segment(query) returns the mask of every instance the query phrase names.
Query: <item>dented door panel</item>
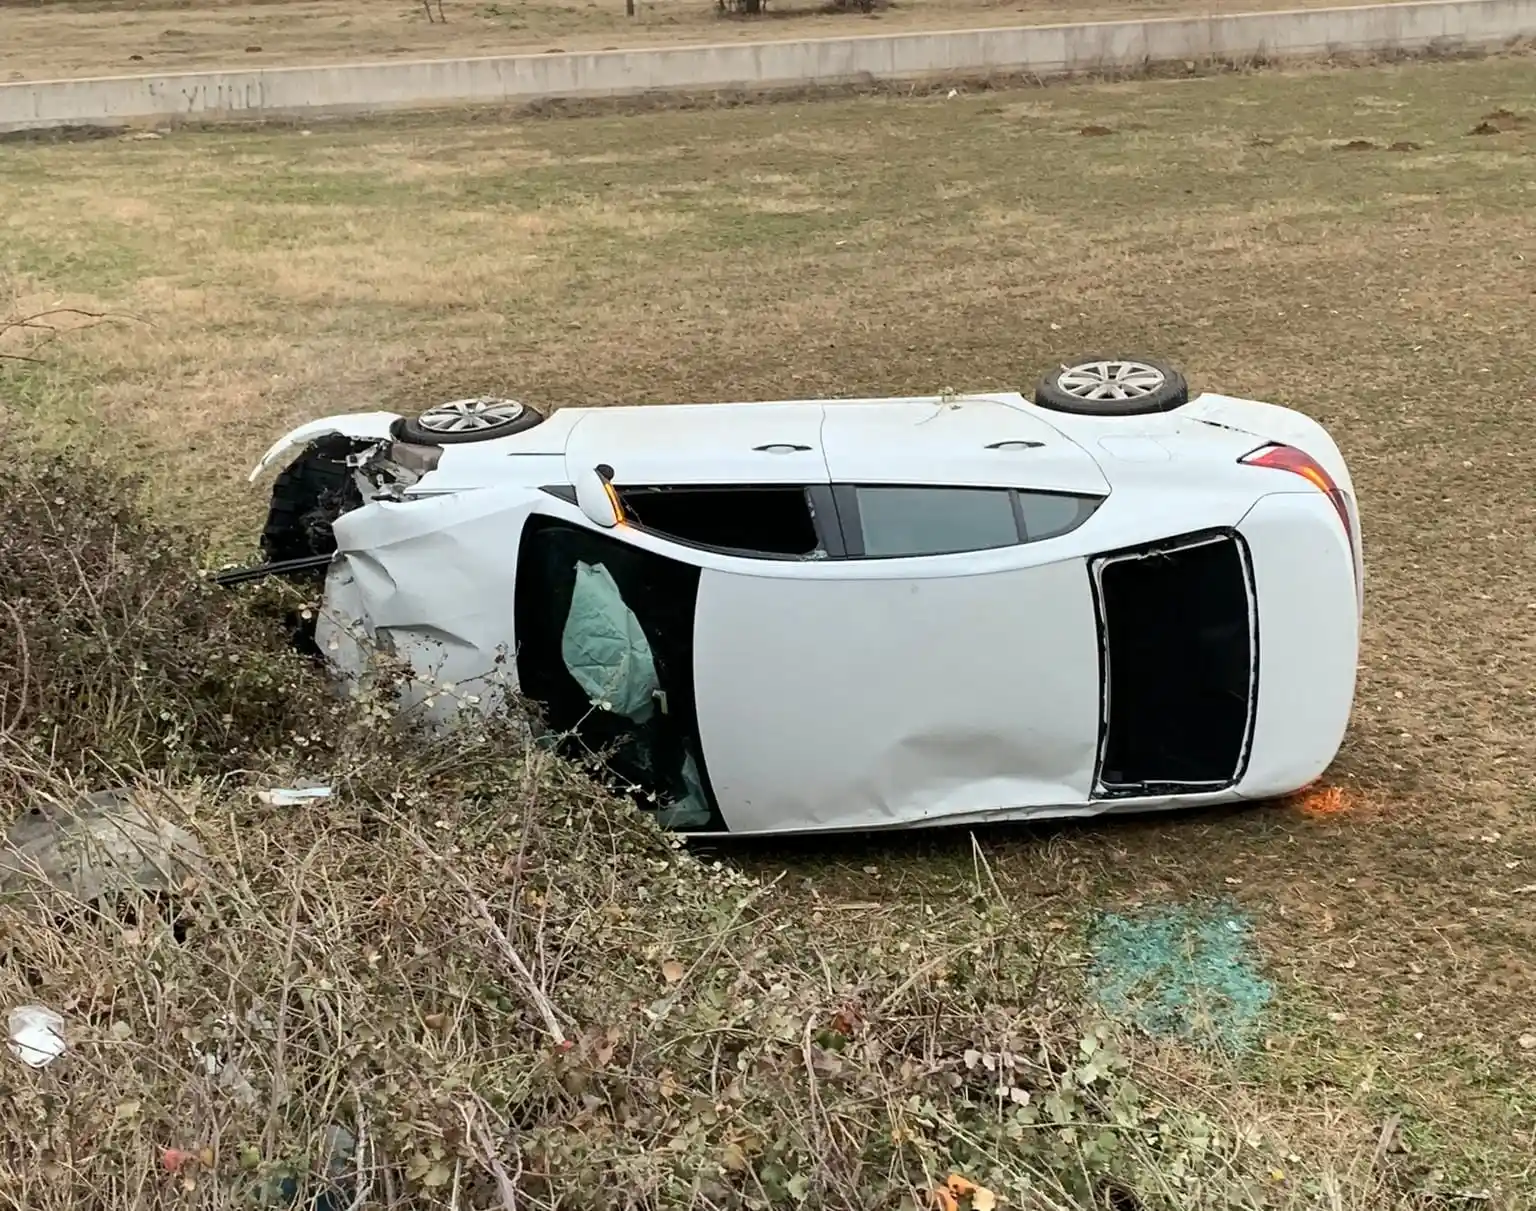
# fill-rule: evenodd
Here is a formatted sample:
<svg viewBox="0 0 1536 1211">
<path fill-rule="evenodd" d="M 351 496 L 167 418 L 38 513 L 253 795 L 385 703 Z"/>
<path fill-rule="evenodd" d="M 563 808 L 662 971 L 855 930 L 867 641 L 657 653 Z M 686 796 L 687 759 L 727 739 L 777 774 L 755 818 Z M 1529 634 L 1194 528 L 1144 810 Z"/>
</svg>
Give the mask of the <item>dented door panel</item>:
<svg viewBox="0 0 1536 1211">
<path fill-rule="evenodd" d="M 758 576 L 751 567 L 705 568 L 700 578 L 695 635 L 697 700 L 704 757 L 725 822 L 732 832 L 912 827 L 981 811 L 1077 805 L 1090 797 L 1099 717 L 1098 643 L 1088 574 L 1081 558 L 961 576 L 909 573 L 898 578 L 840 577 L 824 565 L 814 577 Z"/>
</svg>

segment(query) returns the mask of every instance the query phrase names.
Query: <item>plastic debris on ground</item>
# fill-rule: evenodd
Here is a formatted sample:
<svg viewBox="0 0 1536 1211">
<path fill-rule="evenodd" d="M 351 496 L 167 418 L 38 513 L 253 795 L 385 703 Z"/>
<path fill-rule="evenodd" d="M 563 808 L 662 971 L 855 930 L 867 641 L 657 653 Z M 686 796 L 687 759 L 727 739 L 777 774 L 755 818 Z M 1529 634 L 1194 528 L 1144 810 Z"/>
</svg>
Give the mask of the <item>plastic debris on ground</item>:
<svg viewBox="0 0 1536 1211">
<path fill-rule="evenodd" d="M 66 1049 L 63 1017 L 42 1006 L 30 1005 L 11 1010 L 8 1020 L 8 1045 L 11 1053 L 31 1067 L 41 1068 L 62 1056 Z"/>
<path fill-rule="evenodd" d="M 69 903 L 94 903 L 108 895 L 125 891 L 174 892 L 203 867 L 205 854 L 195 837 L 153 810 L 158 797 L 150 792 L 110 790 L 89 793 L 68 804 L 38 799 L 11 826 L 0 845 L 0 894 L 23 896 L 46 915 L 68 908 Z"/>
<path fill-rule="evenodd" d="M 329 798 L 333 793 L 331 787 L 323 785 L 316 786 L 271 788 L 257 792 L 258 801 L 271 806 L 282 807 L 298 806 L 307 802 Z"/>
</svg>

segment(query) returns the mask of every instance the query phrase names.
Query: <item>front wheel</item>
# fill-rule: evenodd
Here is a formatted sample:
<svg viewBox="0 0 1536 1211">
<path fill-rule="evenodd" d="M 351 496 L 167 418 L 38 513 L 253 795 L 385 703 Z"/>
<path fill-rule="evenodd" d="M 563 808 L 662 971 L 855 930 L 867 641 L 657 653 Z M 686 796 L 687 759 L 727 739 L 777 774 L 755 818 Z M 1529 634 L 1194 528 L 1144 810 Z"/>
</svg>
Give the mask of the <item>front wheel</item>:
<svg viewBox="0 0 1536 1211">
<path fill-rule="evenodd" d="M 1046 374 L 1035 386 L 1034 402 L 1039 406 L 1058 411 L 1082 415 L 1127 416 L 1169 411 L 1189 402 L 1189 388 L 1184 376 L 1171 365 L 1151 359 L 1091 357 L 1064 364 Z"/>
<path fill-rule="evenodd" d="M 537 410 L 516 400 L 496 397 L 476 397 L 443 403 L 398 423 L 395 435 L 403 441 L 425 445 L 448 445 L 496 439 L 525 431 L 541 423 L 544 418 Z"/>
</svg>

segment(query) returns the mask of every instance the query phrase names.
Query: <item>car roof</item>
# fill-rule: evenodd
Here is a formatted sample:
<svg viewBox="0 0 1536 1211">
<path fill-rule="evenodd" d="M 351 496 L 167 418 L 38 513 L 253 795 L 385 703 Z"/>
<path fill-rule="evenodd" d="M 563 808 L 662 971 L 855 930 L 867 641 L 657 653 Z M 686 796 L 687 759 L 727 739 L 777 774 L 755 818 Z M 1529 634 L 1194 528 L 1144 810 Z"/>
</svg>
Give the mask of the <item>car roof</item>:
<svg viewBox="0 0 1536 1211">
<path fill-rule="evenodd" d="M 1093 458 L 1015 394 L 887 401 L 883 407 L 828 407 L 822 441 L 833 480 L 869 484 L 888 483 L 1026 487 L 1055 491 L 1101 493 L 1109 487 Z"/>
</svg>

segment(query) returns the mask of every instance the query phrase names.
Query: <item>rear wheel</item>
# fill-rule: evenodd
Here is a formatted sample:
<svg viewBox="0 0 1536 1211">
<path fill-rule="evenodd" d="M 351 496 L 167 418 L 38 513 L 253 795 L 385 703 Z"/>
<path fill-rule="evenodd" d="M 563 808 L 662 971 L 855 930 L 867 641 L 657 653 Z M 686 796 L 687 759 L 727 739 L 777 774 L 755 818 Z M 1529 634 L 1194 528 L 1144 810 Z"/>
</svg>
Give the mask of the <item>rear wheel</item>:
<svg viewBox="0 0 1536 1211">
<path fill-rule="evenodd" d="M 1036 405 L 1053 410 L 1083 415 L 1125 416 L 1169 411 L 1186 403 L 1189 398 L 1189 388 L 1184 376 L 1172 366 L 1156 360 L 1103 357 L 1090 357 L 1063 364 L 1045 375 L 1036 385 L 1034 398 Z"/>
<path fill-rule="evenodd" d="M 443 403 L 423 412 L 416 417 L 399 422 L 396 435 L 404 441 L 427 445 L 457 444 L 495 439 L 525 431 L 541 423 L 544 418 L 538 411 L 516 400 L 497 397 L 475 397 Z"/>
</svg>

